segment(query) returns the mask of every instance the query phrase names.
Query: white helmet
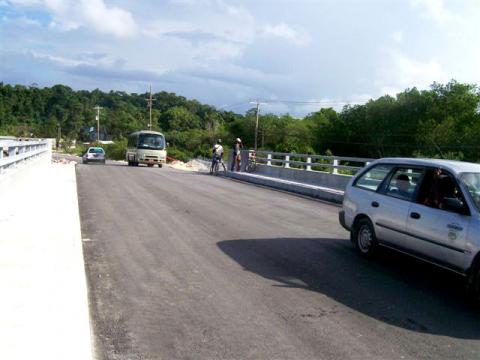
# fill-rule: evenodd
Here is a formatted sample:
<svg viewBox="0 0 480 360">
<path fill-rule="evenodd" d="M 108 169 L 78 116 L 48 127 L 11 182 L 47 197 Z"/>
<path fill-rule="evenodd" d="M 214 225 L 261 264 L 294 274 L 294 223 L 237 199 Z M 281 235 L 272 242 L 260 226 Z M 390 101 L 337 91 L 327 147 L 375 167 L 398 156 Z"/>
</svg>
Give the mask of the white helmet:
<svg viewBox="0 0 480 360">
<path fill-rule="evenodd" d="M 236 142 L 241 142 L 241 140 L 242 139 L 238 138 L 237 137 Z"/>
</svg>

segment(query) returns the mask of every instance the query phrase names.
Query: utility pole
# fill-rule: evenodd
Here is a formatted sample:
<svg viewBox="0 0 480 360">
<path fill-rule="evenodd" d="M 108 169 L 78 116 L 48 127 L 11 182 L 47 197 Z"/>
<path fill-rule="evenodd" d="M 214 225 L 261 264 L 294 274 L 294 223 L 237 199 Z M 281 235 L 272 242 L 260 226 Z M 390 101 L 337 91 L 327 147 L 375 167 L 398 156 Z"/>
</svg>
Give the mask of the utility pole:
<svg viewBox="0 0 480 360">
<path fill-rule="evenodd" d="M 100 110 L 103 108 L 97 105 L 93 108 L 97 111 L 96 117 L 97 125 L 97 141 L 100 141 L 99 135 L 100 129 Z"/>
<path fill-rule="evenodd" d="M 60 122 L 57 123 L 58 131 L 58 143 L 56 144 L 57 149 L 60 149 L 61 133 L 61 126 Z"/>
<path fill-rule="evenodd" d="M 252 104 L 256 104 L 256 122 L 255 131 L 254 146 L 254 150 L 257 151 L 257 143 L 258 133 L 259 117 L 259 113 L 260 105 L 266 105 L 266 103 L 260 103 L 258 99 L 255 101 L 249 102 Z"/>
<path fill-rule="evenodd" d="M 145 99 L 147 102 L 149 109 L 149 122 L 148 127 L 150 131 L 152 127 L 152 109 L 153 101 L 155 101 L 152 97 L 152 88 L 150 84 L 150 95 L 148 99 Z"/>
</svg>

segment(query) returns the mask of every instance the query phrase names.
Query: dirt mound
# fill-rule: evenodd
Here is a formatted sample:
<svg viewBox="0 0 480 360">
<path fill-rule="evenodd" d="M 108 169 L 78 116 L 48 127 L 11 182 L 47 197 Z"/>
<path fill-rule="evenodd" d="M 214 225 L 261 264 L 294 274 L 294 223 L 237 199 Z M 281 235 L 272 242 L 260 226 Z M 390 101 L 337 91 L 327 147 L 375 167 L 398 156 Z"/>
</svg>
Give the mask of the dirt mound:
<svg viewBox="0 0 480 360">
<path fill-rule="evenodd" d="M 52 163 L 63 164 L 76 164 L 77 162 L 78 161 L 69 160 L 65 158 L 54 158 L 53 160 L 52 158 Z"/>
<path fill-rule="evenodd" d="M 169 164 L 172 168 L 185 171 L 207 171 L 209 170 L 208 166 L 201 162 L 197 160 L 190 160 L 189 162 L 185 163 L 181 161 L 177 160 L 174 161 Z"/>
</svg>

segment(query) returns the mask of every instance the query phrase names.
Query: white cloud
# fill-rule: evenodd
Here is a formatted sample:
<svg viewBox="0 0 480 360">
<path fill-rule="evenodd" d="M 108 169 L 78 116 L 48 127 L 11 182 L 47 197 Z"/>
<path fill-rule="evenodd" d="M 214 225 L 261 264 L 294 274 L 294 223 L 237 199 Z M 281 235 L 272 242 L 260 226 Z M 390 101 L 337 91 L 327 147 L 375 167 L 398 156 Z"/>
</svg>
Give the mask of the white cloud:
<svg viewBox="0 0 480 360">
<path fill-rule="evenodd" d="M 397 43 L 402 43 L 403 41 L 403 33 L 401 31 L 397 31 L 393 33 L 392 34 L 391 36 L 393 40 Z"/>
<path fill-rule="evenodd" d="M 382 69 L 381 76 L 381 80 L 376 83 L 380 88 L 381 95 L 386 94 L 394 95 L 399 92 L 407 88 L 416 87 L 423 89 L 427 88 L 434 82 L 448 82 L 450 79 L 447 73 L 437 59 L 431 59 L 427 61 L 419 61 L 412 58 L 399 51 L 392 51 L 390 54 L 390 61 L 388 65 Z"/>
<path fill-rule="evenodd" d="M 1 19 L 4 23 L 9 24 L 15 24 L 22 27 L 36 27 L 41 25 L 40 22 L 34 19 L 28 18 L 30 17 L 25 16 L 13 17 L 5 16 Z"/>
<path fill-rule="evenodd" d="M 416 8 L 423 10 L 423 15 L 429 19 L 431 19 L 436 22 L 442 25 L 456 18 L 456 15 L 451 12 L 445 8 L 444 0 L 410 0 L 411 5 Z"/>
<path fill-rule="evenodd" d="M 305 46 L 309 44 L 311 39 L 307 33 L 294 30 L 293 28 L 288 25 L 284 23 L 281 23 L 276 25 L 267 25 L 263 30 L 263 35 L 266 37 L 274 37 L 283 39 L 288 41 L 298 46 Z"/>
<path fill-rule="evenodd" d="M 72 67 L 82 65 L 86 65 L 89 63 L 87 62 L 81 61 L 64 57 L 47 54 L 41 53 L 34 51 L 27 51 L 26 54 L 30 54 L 33 58 L 41 60 L 45 60 L 52 63 L 62 66 L 68 67 Z"/>
<path fill-rule="evenodd" d="M 210 63 L 232 60 L 241 57 L 245 49 L 253 43 L 255 38 L 255 23 L 254 18 L 248 10 L 239 6 L 233 6 L 221 0 L 171 0 L 170 4 L 174 5 L 176 10 L 175 16 L 158 16 L 153 19 L 149 18 L 145 19 L 145 23 L 140 33 L 158 43 L 175 45 L 179 52 L 183 53 L 188 52 L 188 57 L 180 58 L 175 67 L 190 67 L 192 62 L 196 62 L 200 66 Z M 172 52 L 169 57 L 177 57 Z"/>
<path fill-rule="evenodd" d="M 175 18 L 163 16 L 156 17 L 154 21 L 147 22 L 144 32 L 151 36 L 162 36 L 166 33 L 183 32 L 199 32 L 213 35 L 227 41 L 237 42 L 244 44 L 250 44 L 254 41 L 255 35 L 255 21 L 253 16 L 248 9 L 240 6 L 233 6 L 222 0 L 170 0 L 170 2 L 178 7 Z"/>
<path fill-rule="evenodd" d="M 107 6 L 103 0 L 15 0 L 11 3 L 18 6 L 37 7 L 41 7 L 45 9 L 49 12 L 53 19 L 50 24 L 50 28 L 65 31 L 76 30 L 80 28 L 90 29 L 102 34 L 113 35 L 117 37 L 128 37 L 134 35 L 137 30 L 137 26 L 131 13 L 118 7 L 112 6 Z"/>
<path fill-rule="evenodd" d="M 242 53 L 243 47 L 237 45 L 237 44 L 221 41 L 212 41 L 204 43 L 199 49 L 202 59 L 217 61 L 221 59 L 226 59 L 230 58 L 233 59 L 239 57 Z"/>
<path fill-rule="evenodd" d="M 14 5 L 23 6 L 31 6 L 40 5 L 42 4 L 42 0 L 9 0 L 8 2 Z"/>
<path fill-rule="evenodd" d="M 62 83 L 77 88 L 123 89 L 129 91 L 144 91 L 148 82 L 153 82 L 155 89 L 171 91 L 212 104 L 237 103 L 249 98 L 265 98 L 293 100 L 323 99 L 320 104 L 306 104 L 270 105 L 269 111 L 303 114 L 330 105 L 340 108 L 346 103 L 361 102 L 372 96 L 351 95 L 366 93 L 376 97 L 386 93 L 394 94 L 413 86 L 426 88 L 434 81 L 444 82 L 454 78 L 462 82 L 480 82 L 480 47 L 473 46 L 480 37 L 478 0 L 447 1 L 431 0 L 407 0 L 404 6 L 378 6 L 375 1 L 359 5 L 354 1 L 337 1 L 334 6 L 324 1 L 298 0 L 293 7 L 290 1 L 277 1 L 273 7 L 271 0 L 62 0 L 0 0 L 0 7 L 1 71 L 10 83 L 31 83 L 31 79 L 44 84 Z M 364 10 L 361 17 L 350 9 L 353 5 Z M 322 20 L 318 22 L 318 14 L 327 14 Z"/>
</svg>

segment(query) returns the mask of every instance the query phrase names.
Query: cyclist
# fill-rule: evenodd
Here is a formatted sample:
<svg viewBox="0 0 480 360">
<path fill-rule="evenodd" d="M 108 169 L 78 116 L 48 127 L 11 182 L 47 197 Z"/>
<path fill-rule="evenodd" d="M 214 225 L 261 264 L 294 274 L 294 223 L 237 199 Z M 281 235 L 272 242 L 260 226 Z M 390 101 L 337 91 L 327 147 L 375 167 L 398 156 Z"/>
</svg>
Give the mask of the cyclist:
<svg viewBox="0 0 480 360">
<path fill-rule="evenodd" d="M 216 144 L 214 146 L 212 152 L 213 153 L 212 162 L 210 170 L 210 173 L 213 173 L 215 166 L 217 162 L 221 162 L 222 160 L 224 150 L 222 144 L 221 146 L 222 140 L 220 139 L 218 139 Z"/>
</svg>

